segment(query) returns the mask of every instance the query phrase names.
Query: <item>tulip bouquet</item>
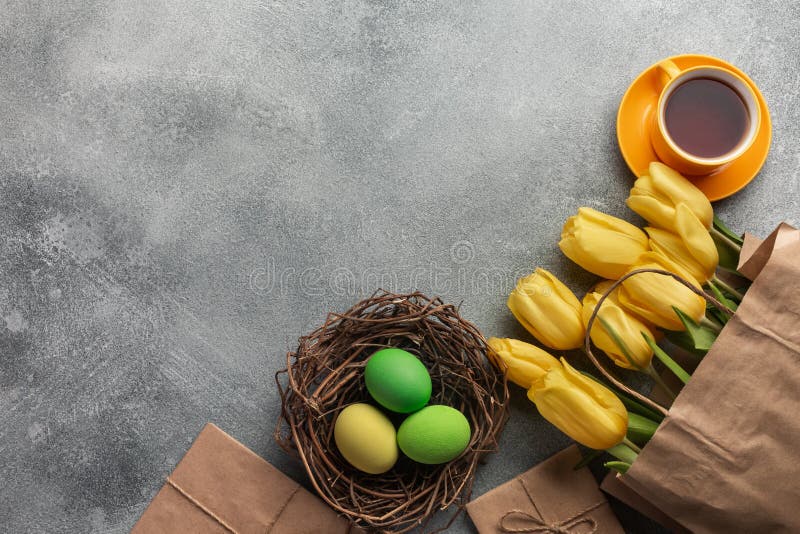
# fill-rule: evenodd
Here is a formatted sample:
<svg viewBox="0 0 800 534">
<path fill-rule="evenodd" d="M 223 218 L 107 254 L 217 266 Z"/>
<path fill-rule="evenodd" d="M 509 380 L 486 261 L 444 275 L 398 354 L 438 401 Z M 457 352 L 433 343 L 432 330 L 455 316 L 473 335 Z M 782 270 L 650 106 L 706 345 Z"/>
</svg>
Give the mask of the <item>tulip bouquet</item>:
<svg viewBox="0 0 800 534">
<path fill-rule="evenodd" d="M 660 162 L 649 165 L 649 174 L 636 180 L 626 204 L 649 223 L 644 228 L 584 206 L 564 224 L 559 247 L 565 255 L 584 269 L 602 278 L 581 300 L 551 273 L 541 268 L 519 280 L 508 299 L 508 307 L 517 320 L 545 347 L 556 350 L 584 349 L 595 362 L 588 339 L 618 367 L 648 374 L 674 400 L 675 395 L 652 366 L 654 357 L 686 384 L 691 376 L 658 344 L 663 339 L 702 358 L 743 298 L 743 291 L 718 275 L 718 271 L 735 271 L 743 241 L 714 215 L 709 200 L 690 181 Z M 528 395 L 544 418 L 578 442 L 593 449 L 607 451 L 617 459 L 605 465 L 622 473 L 627 472 L 643 445 L 653 436 L 666 411 L 657 411 L 639 401 L 644 397 L 626 388 L 628 394 L 616 393 L 589 375 L 577 371 L 563 358 L 557 359 L 545 350 L 519 340 L 491 338 L 492 361 L 512 382 L 527 389 Z"/>
</svg>

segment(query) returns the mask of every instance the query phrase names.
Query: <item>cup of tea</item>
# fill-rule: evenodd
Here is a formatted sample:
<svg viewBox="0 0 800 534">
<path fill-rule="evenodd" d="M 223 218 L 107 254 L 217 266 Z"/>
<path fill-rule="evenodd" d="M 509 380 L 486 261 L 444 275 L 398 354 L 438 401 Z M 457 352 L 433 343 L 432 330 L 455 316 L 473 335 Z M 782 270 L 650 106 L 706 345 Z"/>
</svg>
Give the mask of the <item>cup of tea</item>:
<svg viewBox="0 0 800 534">
<path fill-rule="evenodd" d="M 665 84 L 660 93 L 651 140 L 655 152 L 664 163 L 684 174 L 698 176 L 711 174 L 734 161 L 752 146 L 761 125 L 761 113 L 758 99 L 748 83 L 742 77 L 727 69 L 715 66 L 696 66 L 682 71 L 672 60 L 665 60 L 657 65 L 664 74 Z"/>
</svg>

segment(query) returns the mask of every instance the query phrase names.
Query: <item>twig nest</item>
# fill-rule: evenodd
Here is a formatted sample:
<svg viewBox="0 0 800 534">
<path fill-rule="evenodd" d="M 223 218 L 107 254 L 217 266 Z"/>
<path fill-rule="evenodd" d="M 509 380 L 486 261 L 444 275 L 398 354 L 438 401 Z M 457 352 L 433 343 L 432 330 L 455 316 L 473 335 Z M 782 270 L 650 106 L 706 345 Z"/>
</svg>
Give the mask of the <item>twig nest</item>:
<svg viewBox="0 0 800 534">
<path fill-rule="evenodd" d="M 461 318 L 456 307 L 417 293 L 403 295 L 379 292 L 345 312 L 329 314 L 323 326 L 300 339 L 297 351 L 287 353 L 287 367 L 276 375 L 283 408 L 274 436 L 281 447 L 298 456 L 318 494 L 333 508 L 346 515 L 359 527 L 394 532 L 404 532 L 424 525 L 436 511 L 455 504 L 459 509 L 450 519 L 449 525 L 469 499 L 478 462 L 485 454 L 497 450 L 497 440 L 508 417 L 508 392 L 505 380 L 488 362 L 486 340 L 474 325 Z M 364 368 L 369 357 L 378 350 L 391 347 L 401 348 L 417 356 L 429 372 L 432 384 L 430 404 L 449 406 L 464 414 L 471 430 L 468 444 L 462 453 L 447 463 L 426 465 L 401 456 L 393 468 L 382 474 L 368 474 L 355 469 L 339 452 L 334 440 L 334 424 L 339 413 L 352 404 L 372 401 L 364 381 Z M 398 427 L 404 416 L 389 414 Z"/>
</svg>

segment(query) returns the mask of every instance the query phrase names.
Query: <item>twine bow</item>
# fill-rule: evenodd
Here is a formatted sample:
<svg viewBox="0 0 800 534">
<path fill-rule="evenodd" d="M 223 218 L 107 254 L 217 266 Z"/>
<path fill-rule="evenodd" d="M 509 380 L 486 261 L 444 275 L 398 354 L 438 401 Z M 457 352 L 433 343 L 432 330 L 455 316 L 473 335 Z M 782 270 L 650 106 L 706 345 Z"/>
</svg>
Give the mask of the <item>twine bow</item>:
<svg viewBox="0 0 800 534">
<path fill-rule="evenodd" d="M 542 519 L 531 514 L 520 510 L 512 510 L 504 514 L 501 518 L 499 525 L 501 532 L 508 533 L 534 533 L 557 534 L 574 534 L 575 528 L 581 525 L 588 525 L 590 529 L 585 534 L 594 534 L 597 530 L 598 526 L 596 521 L 590 517 L 585 517 L 586 514 L 607 503 L 605 501 L 601 501 L 564 520 L 551 523 L 547 523 Z M 526 525 L 516 528 L 507 525 L 506 522 L 511 520 L 512 517 L 516 517 L 518 521 Z"/>
<path fill-rule="evenodd" d="M 550 523 L 546 522 L 525 482 L 522 478 L 516 478 L 522 488 L 537 516 L 524 511 L 515 509 L 505 513 L 501 518 L 498 526 L 501 532 L 512 534 L 517 533 L 568 534 L 576 534 L 576 527 L 586 524 L 590 529 L 584 534 L 593 534 L 597 532 L 598 525 L 595 519 L 586 515 L 602 506 L 608 504 L 606 500 L 602 499 L 596 503 L 563 520 Z M 513 527 L 508 524 L 514 518 L 524 526 Z"/>
</svg>

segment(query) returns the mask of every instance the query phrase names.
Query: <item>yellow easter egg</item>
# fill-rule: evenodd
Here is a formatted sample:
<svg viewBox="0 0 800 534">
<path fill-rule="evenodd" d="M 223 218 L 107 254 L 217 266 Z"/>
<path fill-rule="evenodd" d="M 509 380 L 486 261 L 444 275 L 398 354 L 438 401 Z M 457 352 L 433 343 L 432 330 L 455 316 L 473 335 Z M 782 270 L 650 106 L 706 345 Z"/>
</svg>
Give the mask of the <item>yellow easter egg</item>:
<svg viewBox="0 0 800 534">
<path fill-rule="evenodd" d="M 334 428 L 334 437 L 337 448 L 344 458 L 357 469 L 370 474 L 380 474 L 390 470 L 398 459 L 398 450 L 395 427 L 385 414 L 373 406 L 368 404 L 359 403 L 351 405 L 342 410 L 338 416 Z"/>
</svg>

